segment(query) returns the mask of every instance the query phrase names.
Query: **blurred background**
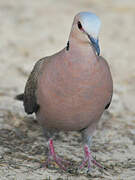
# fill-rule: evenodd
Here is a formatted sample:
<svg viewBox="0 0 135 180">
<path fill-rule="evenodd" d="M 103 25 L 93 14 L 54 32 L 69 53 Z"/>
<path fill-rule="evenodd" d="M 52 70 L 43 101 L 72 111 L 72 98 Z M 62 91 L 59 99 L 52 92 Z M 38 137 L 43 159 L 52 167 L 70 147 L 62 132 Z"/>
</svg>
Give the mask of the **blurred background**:
<svg viewBox="0 0 135 180">
<path fill-rule="evenodd" d="M 127 0 L 73 0 L 24 0 L 20 1 L 14 0 L 0 0 L 0 145 L 0 167 L 1 165 L 0 175 L 1 179 L 9 179 L 14 178 L 19 179 L 20 174 L 24 180 L 28 175 L 30 179 L 40 179 L 52 177 L 55 179 L 61 178 L 78 179 L 87 179 L 91 177 L 96 178 L 108 179 L 113 177 L 113 179 L 135 179 L 135 155 L 134 157 L 135 148 L 135 60 L 135 0 Z M 101 49 L 101 55 L 105 57 L 109 64 L 113 75 L 114 87 L 114 94 L 112 104 L 108 112 L 103 116 L 101 125 L 99 125 L 99 130 L 94 138 L 93 150 L 98 159 L 109 168 L 109 174 L 101 173 L 95 168 L 92 176 L 85 175 L 85 171 L 78 175 L 74 173 L 68 174 L 63 174 L 55 169 L 47 169 L 49 170 L 38 169 L 35 171 L 32 169 L 29 175 L 27 171 L 29 169 L 26 164 L 36 169 L 38 163 L 40 163 L 45 156 L 44 143 L 43 137 L 40 128 L 32 117 L 28 117 L 24 112 L 22 104 L 14 100 L 14 96 L 19 93 L 23 92 L 25 84 L 29 74 L 37 60 L 41 58 L 54 53 L 65 47 L 67 42 L 74 15 L 81 11 L 90 11 L 95 13 L 100 17 L 102 24 L 99 38 Z M 56 143 L 57 149 L 61 151 L 62 155 L 68 157 L 79 163 L 83 156 L 82 150 L 77 142 L 79 135 L 73 132 L 72 137 L 68 132 L 66 139 L 64 134 L 61 134 L 62 139 L 58 139 Z M 81 157 L 73 157 L 77 154 L 82 154 Z M 28 123 L 31 121 L 33 122 L 33 127 Z M 34 156 L 39 162 L 34 161 Z M 17 149 L 19 145 L 22 149 Z M 31 154 L 34 150 L 35 154 Z M 33 160 L 28 160 L 29 157 Z M 19 168 L 14 168 L 18 165 Z"/>
</svg>

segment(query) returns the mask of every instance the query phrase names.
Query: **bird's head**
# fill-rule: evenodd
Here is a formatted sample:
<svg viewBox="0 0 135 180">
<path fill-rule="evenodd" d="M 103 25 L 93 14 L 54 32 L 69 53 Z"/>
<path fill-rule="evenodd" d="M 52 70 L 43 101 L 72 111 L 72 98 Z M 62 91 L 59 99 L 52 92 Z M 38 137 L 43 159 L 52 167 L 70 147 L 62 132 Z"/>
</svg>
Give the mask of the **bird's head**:
<svg viewBox="0 0 135 180">
<path fill-rule="evenodd" d="M 97 54 L 97 55 L 101 55 L 100 54 L 99 39 L 98 38 L 101 22 L 98 16 L 97 17 L 94 13 L 88 12 L 81 12 L 77 14 L 74 19 L 71 31 L 71 36 L 78 39 L 79 40 L 83 42 L 90 42 L 94 48 Z"/>
</svg>

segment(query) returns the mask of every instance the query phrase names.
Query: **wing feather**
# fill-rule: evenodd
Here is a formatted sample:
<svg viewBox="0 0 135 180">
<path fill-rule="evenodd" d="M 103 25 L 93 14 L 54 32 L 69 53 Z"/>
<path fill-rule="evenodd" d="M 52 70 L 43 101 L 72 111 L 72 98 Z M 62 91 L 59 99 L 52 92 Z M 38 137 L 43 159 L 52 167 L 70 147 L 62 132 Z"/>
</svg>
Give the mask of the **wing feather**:
<svg viewBox="0 0 135 180">
<path fill-rule="evenodd" d="M 38 78 L 40 74 L 41 72 L 42 74 L 42 69 L 41 69 L 43 64 L 45 60 L 45 58 L 43 58 L 36 62 L 36 63 L 27 81 L 25 88 L 23 99 L 24 107 L 25 111 L 27 114 L 31 114 L 35 112 L 36 114 L 37 110 L 38 112 L 39 106 L 37 103 L 36 94 L 37 86 Z"/>
</svg>

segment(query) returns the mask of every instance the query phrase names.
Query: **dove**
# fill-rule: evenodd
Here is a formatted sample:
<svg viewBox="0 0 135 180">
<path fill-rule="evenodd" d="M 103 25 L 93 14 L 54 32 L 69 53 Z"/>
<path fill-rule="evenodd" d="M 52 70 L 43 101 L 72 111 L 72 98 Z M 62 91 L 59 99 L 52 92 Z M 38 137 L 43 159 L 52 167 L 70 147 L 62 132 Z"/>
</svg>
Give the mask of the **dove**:
<svg viewBox="0 0 135 180">
<path fill-rule="evenodd" d="M 66 47 L 55 54 L 41 59 L 37 61 L 27 81 L 25 88 L 24 93 L 17 96 L 16 98 L 23 101 L 25 112 L 29 114 L 35 113 L 38 121 L 42 127 L 46 138 L 49 144 L 49 154 L 45 165 L 48 165 L 53 159 L 61 169 L 66 170 L 63 160 L 56 154 L 53 143 L 53 136 L 56 131 L 77 131 L 81 132 L 84 149 L 84 159 L 79 168 L 83 168 L 86 164 L 89 171 L 94 163 L 97 167 L 102 167 L 92 156 L 90 148 L 92 137 L 96 129 L 96 127 L 103 113 L 109 106 L 112 100 L 113 88 L 113 82 L 109 66 L 106 60 L 100 55 L 99 34 L 101 23 L 100 19 L 96 14 L 89 12 L 79 12 L 74 18 Z"/>
</svg>

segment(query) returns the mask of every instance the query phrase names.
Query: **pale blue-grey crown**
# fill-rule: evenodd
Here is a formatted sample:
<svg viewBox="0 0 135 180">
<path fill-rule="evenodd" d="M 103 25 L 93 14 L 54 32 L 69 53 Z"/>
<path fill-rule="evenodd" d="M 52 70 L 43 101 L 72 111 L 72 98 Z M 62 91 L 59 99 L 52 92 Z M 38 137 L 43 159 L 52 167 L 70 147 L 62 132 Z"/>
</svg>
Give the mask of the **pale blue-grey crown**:
<svg viewBox="0 0 135 180">
<path fill-rule="evenodd" d="M 92 38 L 97 39 L 99 32 L 101 24 L 101 22 L 98 16 L 97 17 L 94 13 L 88 12 L 81 12 L 77 15 L 79 15 L 79 19 L 84 30 L 88 35 L 94 37 Z"/>
</svg>

